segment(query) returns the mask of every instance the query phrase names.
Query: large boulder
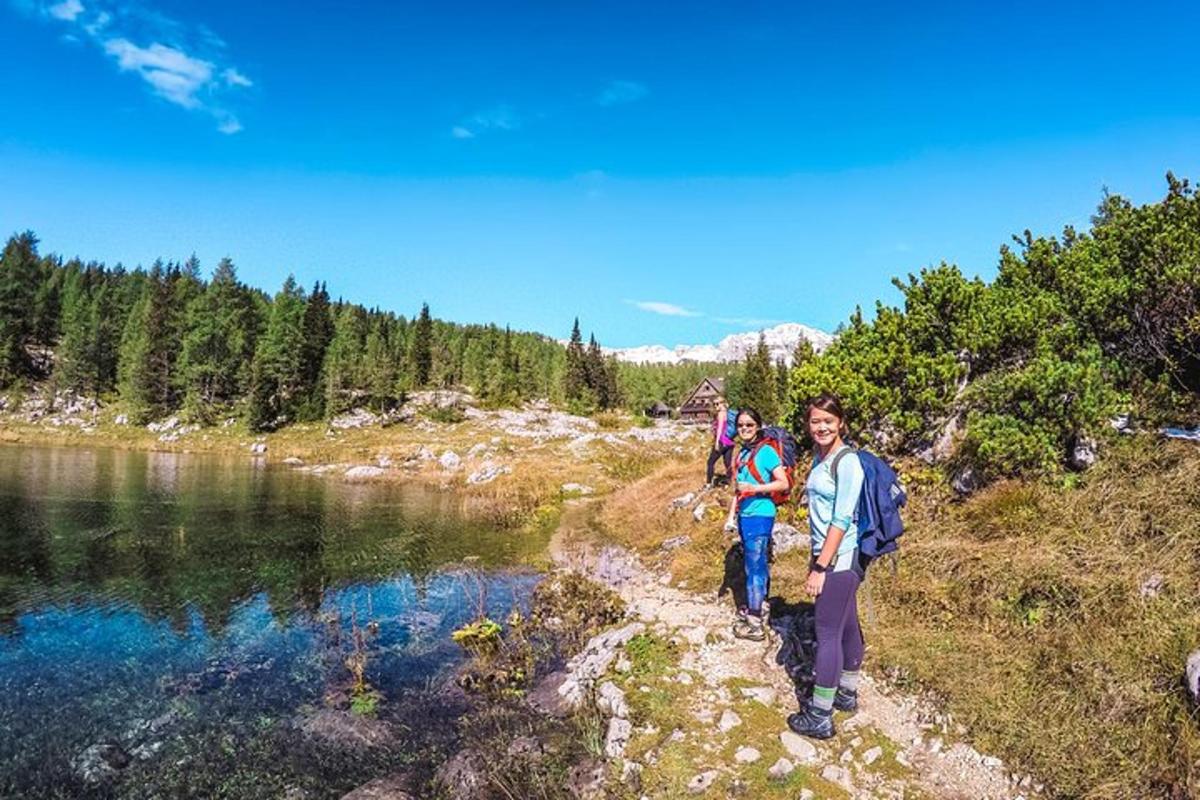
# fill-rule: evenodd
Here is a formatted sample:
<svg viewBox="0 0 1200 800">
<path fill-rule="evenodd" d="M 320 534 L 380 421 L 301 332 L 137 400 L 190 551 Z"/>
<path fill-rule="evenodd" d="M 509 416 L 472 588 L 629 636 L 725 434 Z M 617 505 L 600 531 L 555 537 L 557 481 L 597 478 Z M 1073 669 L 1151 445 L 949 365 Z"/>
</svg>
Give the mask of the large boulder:
<svg viewBox="0 0 1200 800">
<path fill-rule="evenodd" d="M 464 749 L 455 754 L 438 769 L 435 775 L 435 782 L 445 791 L 445 796 L 451 800 L 482 800 L 488 796 L 487 762 L 481 753 L 471 749 Z"/>
</svg>

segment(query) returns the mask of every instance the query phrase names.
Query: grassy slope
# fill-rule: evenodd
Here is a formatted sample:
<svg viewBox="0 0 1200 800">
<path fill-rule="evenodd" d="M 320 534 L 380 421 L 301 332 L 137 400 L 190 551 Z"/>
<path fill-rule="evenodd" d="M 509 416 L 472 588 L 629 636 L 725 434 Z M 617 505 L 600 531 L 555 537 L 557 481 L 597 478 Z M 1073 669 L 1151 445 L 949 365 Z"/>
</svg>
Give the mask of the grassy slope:
<svg viewBox="0 0 1200 800">
<path fill-rule="evenodd" d="M 1001 755 L 1013 768 L 1032 771 L 1060 798 L 1200 797 L 1200 728 L 1180 682 L 1186 654 L 1200 642 L 1200 452 L 1192 445 L 1141 440 L 1120 442 L 1101 465 L 1071 488 L 1015 482 L 994 486 L 966 502 L 954 502 L 944 489 L 931 485 L 917 492 L 906 516 L 909 526 L 897 575 L 878 566 L 870 584 L 873 621 L 868 622 L 870 668 L 899 667 L 898 674 L 941 697 L 981 750 Z M 678 581 L 703 592 L 720 586 L 725 545 L 715 509 L 706 524 L 697 524 L 686 511 L 666 512 L 669 499 L 696 488 L 698 471 L 694 465 L 672 464 L 614 494 L 599 519 L 608 535 L 670 568 Z M 784 556 L 774 567 L 772 592 L 791 598 L 800 594 L 804 553 Z M 665 555 L 657 548 L 667 537 L 689 534 L 690 544 Z M 1154 574 L 1163 578 L 1158 595 L 1143 597 L 1141 587 Z"/>
</svg>

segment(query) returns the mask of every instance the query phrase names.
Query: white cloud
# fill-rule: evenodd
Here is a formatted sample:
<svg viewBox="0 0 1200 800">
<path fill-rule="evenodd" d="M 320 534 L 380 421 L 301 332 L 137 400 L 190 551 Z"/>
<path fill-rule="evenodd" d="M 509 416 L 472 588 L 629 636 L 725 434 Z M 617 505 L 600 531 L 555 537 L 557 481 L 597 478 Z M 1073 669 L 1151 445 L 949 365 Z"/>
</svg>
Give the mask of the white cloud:
<svg viewBox="0 0 1200 800">
<path fill-rule="evenodd" d="M 451 137 L 458 139 L 470 139 L 475 137 L 475 134 L 467 128 L 462 126 L 454 126 L 451 130 Z"/>
<path fill-rule="evenodd" d="M 179 107 L 208 114 L 216 123 L 218 132 L 229 134 L 242 130 L 242 125 L 224 103 L 227 93 L 254 86 L 253 81 L 227 61 L 224 42 L 205 26 L 184 24 L 143 4 L 112 0 L 89 0 L 86 8 L 81 0 L 62 0 L 53 5 L 39 5 L 41 19 L 52 18 L 68 24 L 71 28 L 61 38 L 71 42 L 85 36 L 112 59 L 121 71 L 137 74 L 154 94 Z"/>
<path fill-rule="evenodd" d="M 194 109 L 201 106 L 196 94 L 213 80 L 213 63 L 192 57 L 179 50 L 156 42 L 145 48 L 136 45 L 124 38 L 108 39 L 104 44 L 104 51 L 115 58 L 121 71 L 136 71 L 162 97 L 185 108 Z"/>
<path fill-rule="evenodd" d="M 62 0 L 64 1 L 49 7 L 47 10 L 52 17 L 69 22 L 73 22 L 78 16 L 84 12 L 84 6 L 77 0 Z"/>
<path fill-rule="evenodd" d="M 251 87 L 254 85 L 252 81 L 234 68 L 230 67 L 224 70 L 221 74 L 227 85 L 231 86 L 246 87 Z"/>
<path fill-rule="evenodd" d="M 605 107 L 635 102 L 649 95 L 649 89 L 643 84 L 633 81 L 617 80 L 608 84 L 595 99 L 596 104 Z"/>
<path fill-rule="evenodd" d="M 451 136 L 457 139 L 471 139 L 482 133 L 489 131 L 515 131 L 520 129 L 522 125 L 522 118 L 511 105 L 501 104 L 484 111 L 479 112 L 451 129 Z"/>
<path fill-rule="evenodd" d="M 632 305 L 644 311 L 667 316 L 692 317 L 698 317 L 703 315 L 699 312 L 693 311 L 674 304 L 656 301 L 627 301 Z"/>
</svg>

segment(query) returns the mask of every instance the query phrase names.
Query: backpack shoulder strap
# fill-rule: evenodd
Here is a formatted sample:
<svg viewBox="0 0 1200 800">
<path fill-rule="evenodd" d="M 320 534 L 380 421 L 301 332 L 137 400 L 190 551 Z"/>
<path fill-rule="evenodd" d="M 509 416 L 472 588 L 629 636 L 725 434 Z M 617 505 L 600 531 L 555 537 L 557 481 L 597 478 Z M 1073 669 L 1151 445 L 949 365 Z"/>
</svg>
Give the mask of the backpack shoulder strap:
<svg viewBox="0 0 1200 800">
<path fill-rule="evenodd" d="M 836 453 L 830 466 L 830 471 L 836 488 L 838 480 L 838 476 L 837 472 L 840 461 L 854 449 L 847 445 Z"/>
<path fill-rule="evenodd" d="M 756 456 L 762 447 L 766 445 L 766 440 L 762 439 L 751 449 L 750 454 L 744 463 L 750 473 L 757 483 L 761 485 L 768 483 L 763 478 L 755 463 Z"/>
</svg>

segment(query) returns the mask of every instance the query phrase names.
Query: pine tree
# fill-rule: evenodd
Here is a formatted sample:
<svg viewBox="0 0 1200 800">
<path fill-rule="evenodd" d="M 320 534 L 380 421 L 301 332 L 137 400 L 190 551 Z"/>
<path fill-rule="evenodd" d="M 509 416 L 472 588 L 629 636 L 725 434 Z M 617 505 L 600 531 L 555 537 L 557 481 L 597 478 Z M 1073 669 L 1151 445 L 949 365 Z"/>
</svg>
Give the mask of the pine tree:
<svg viewBox="0 0 1200 800">
<path fill-rule="evenodd" d="M 409 361 L 411 366 L 414 386 L 420 388 L 428 385 L 432 374 L 433 358 L 433 327 L 428 304 L 423 304 L 420 314 L 414 326 L 410 356 Z"/>
<path fill-rule="evenodd" d="M 749 407 L 757 410 L 766 424 L 772 424 L 777 420 L 778 407 L 776 397 L 777 388 L 772 371 L 770 354 L 764 337 L 761 333 L 756 349 L 747 354 L 739 396 L 740 407 Z"/>
<path fill-rule="evenodd" d="M 620 376 L 619 363 L 615 355 L 611 355 L 606 358 L 604 366 L 604 383 L 601 393 L 601 407 L 611 409 L 619 407 L 623 401 L 622 392 L 620 386 Z"/>
<path fill-rule="evenodd" d="M 297 284 L 293 276 L 289 275 L 280 291 L 274 298 L 266 331 L 259 343 L 255 354 L 247 416 L 250 427 L 257 431 L 271 429 L 291 417 L 300 398 L 299 393 L 302 383 L 301 355 L 304 343 L 303 324 L 305 305 L 304 292 Z"/>
<path fill-rule="evenodd" d="M 599 344 L 594 335 L 591 333 L 585 356 L 585 364 L 586 384 L 602 407 L 606 407 L 601 399 L 601 393 L 605 384 L 604 367 L 604 358 Z"/>
<path fill-rule="evenodd" d="M 369 404 L 374 411 L 381 413 L 393 409 L 396 404 L 396 365 L 389 344 L 387 318 L 380 313 L 376 317 L 366 338 L 365 349 L 365 386 L 369 399 Z"/>
<path fill-rule="evenodd" d="M 61 336 L 56 356 L 55 379 L 59 387 L 82 393 L 90 390 L 91 344 L 91 317 L 93 301 L 89 275 L 78 263 L 71 263 L 65 270 L 62 297 Z"/>
<path fill-rule="evenodd" d="M 16 380 L 33 375 L 33 364 L 28 349 L 32 345 L 35 329 L 34 311 L 40 271 L 37 253 L 37 239 L 31 231 L 10 238 L 0 258 L 0 387 L 9 385 Z"/>
</svg>

